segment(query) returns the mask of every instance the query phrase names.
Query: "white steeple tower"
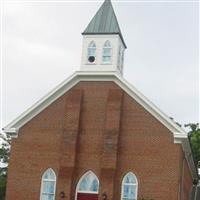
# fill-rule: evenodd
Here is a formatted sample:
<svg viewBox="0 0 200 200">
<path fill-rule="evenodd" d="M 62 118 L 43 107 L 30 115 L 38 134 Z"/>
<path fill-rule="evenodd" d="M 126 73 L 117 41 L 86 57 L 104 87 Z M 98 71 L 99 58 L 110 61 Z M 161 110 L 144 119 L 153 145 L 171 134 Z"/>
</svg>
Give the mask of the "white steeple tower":
<svg viewBox="0 0 200 200">
<path fill-rule="evenodd" d="M 81 71 L 112 71 L 117 72 L 122 75 L 123 73 L 123 67 L 124 53 L 126 46 L 115 14 L 110 0 L 105 0 L 104 2 L 83 33 L 82 32 L 83 38 L 83 45 L 82 52 Z"/>
</svg>

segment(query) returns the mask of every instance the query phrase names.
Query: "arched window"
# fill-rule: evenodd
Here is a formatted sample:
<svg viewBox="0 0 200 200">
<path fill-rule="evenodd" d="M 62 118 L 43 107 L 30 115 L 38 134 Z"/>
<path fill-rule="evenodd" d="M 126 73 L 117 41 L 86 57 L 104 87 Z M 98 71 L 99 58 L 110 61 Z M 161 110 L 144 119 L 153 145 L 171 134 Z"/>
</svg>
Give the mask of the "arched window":
<svg viewBox="0 0 200 200">
<path fill-rule="evenodd" d="M 42 177 L 41 187 L 41 191 L 40 200 L 55 200 L 56 181 L 56 176 L 54 171 L 50 168 L 48 169 L 44 172 L 44 173 Z"/>
<path fill-rule="evenodd" d="M 111 61 L 111 52 L 112 50 L 111 45 L 109 41 L 106 41 L 103 48 L 102 59 L 103 63 L 110 63 Z"/>
<path fill-rule="evenodd" d="M 82 198 L 91 197 L 98 198 L 99 186 L 99 181 L 96 175 L 91 171 L 89 171 L 83 175 L 79 181 L 79 182 L 76 189 L 76 200 L 78 200 Z"/>
<path fill-rule="evenodd" d="M 93 40 L 92 43 L 91 41 L 88 47 L 88 56 L 87 54 L 88 58 L 88 60 L 91 64 L 92 63 L 95 61 L 96 53 L 96 45 Z"/>
<path fill-rule="evenodd" d="M 122 189 L 121 196 L 121 200 L 137 200 L 137 196 L 138 184 L 137 179 L 135 175 L 132 173 L 130 172 L 124 176 L 122 183 Z"/>
</svg>

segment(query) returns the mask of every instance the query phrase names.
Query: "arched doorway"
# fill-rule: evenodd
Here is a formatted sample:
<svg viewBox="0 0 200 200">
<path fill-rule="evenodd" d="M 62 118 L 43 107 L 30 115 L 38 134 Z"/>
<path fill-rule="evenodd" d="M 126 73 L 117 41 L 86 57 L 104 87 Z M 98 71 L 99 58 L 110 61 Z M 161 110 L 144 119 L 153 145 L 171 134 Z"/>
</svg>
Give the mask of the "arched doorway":
<svg viewBox="0 0 200 200">
<path fill-rule="evenodd" d="M 92 171 L 89 171 L 83 175 L 80 179 L 77 186 L 76 191 L 76 200 L 98 200 L 99 185 L 99 181 L 97 177 Z"/>
</svg>

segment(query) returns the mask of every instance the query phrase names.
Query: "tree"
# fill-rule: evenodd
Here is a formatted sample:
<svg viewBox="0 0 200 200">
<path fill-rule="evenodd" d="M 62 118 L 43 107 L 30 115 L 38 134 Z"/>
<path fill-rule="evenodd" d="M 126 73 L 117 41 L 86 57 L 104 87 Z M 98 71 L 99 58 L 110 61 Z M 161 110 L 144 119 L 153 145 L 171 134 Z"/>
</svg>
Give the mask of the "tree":
<svg viewBox="0 0 200 200">
<path fill-rule="evenodd" d="M 2 135 L 4 134 L 0 134 L 0 141 L 1 139 L 0 144 L 0 199 L 3 200 L 5 199 L 6 185 L 7 176 L 7 172 L 10 150 L 10 138 L 7 138 L 9 137 Z"/>
<path fill-rule="evenodd" d="M 189 127 L 190 129 L 189 133 L 189 137 L 191 144 L 192 150 L 194 155 L 192 156 L 194 156 L 194 160 L 196 165 L 197 167 L 197 165 L 200 160 L 200 132 L 199 123 L 188 123 L 190 124 L 186 124 L 185 127 Z"/>
</svg>

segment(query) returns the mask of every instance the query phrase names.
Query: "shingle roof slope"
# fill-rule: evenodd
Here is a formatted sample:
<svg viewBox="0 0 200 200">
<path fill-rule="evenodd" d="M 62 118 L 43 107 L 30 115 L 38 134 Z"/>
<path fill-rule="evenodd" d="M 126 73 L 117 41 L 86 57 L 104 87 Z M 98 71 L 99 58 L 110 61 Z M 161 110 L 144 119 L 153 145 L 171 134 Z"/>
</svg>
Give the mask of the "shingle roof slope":
<svg viewBox="0 0 200 200">
<path fill-rule="evenodd" d="M 119 34 L 120 38 L 121 38 L 124 45 L 126 47 L 119 25 L 114 11 L 112 4 L 110 0 L 105 0 L 101 7 L 100 8 L 90 22 L 82 34 L 84 35 L 89 34 L 89 35 L 94 34 Z"/>
</svg>

